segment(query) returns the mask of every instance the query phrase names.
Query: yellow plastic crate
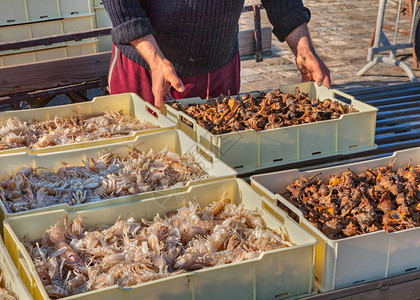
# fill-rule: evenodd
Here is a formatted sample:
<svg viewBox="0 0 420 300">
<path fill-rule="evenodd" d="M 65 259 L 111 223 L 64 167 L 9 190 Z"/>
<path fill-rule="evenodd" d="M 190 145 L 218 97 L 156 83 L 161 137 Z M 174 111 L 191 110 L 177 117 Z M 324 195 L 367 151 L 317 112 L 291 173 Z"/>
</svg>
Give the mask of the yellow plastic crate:
<svg viewBox="0 0 420 300">
<path fill-rule="evenodd" d="M 88 31 L 94 29 L 96 25 L 95 15 L 92 11 L 92 13 L 80 15 L 75 15 L 68 17 L 45 21 L 21 23 L 14 25 L 9 25 L 0 27 L 0 42 L 19 41 L 34 38 L 39 38 L 54 35 L 73 33 L 83 31 Z"/>
<path fill-rule="evenodd" d="M 411 271 L 420 269 L 420 231 L 419 227 L 387 234 L 385 230 L 336 240 L 330 239 L 307 220 L 299 209 L 277 193 L 284 193 L 287 186 L 303 176 L 307 178 L 319 173 L 319 178 L 327 181 L 330 174 L 340 174 L 349 168 L 357 174 L 365 171 L 370 168 L 374 168 L 388 165 L 397 158 L 394 168 L 405 167 L 412 158 L 412 165 L 420 164 L 420 147 L 396 152 L 391 156 L 373 160 L 302 172 L 297 169 L 260 175 L 251 176 L 251 185 L 256 190 L 273 201 L 282 204 L 288 208 L 293 216 L 299 219 L 300 225 L 316 237 L 319 242 L 316 247 L 315 270 L 316 284 L 322 292 L 354 285 L 365 282 L 403 274 Z"/>
<path fill-rule="evenodd" d="M 286 93 L 296 94 L 296 87 L 302 92 L 308 93 L 310 97 L 324 100 L 328 98 L 332 100 L 336 99 L 336 94 L 348 100 L 360 112 L 342 115 L 339 119 L 323 121 L 261 131 L 249 130 L 217 135 L 211 133 L 197 123 L 195 119 L 167 104 L 165 106 L 165 114 L 190 136 L 216 154 L 217 157 L 235 169 L 241 174 L 264 168 L 301 161 L 316 159 L 329 156 L 370 150 L 377 147 L 374 143 L 376 115 L 376 108 L 358 101 L 354 97 L 334 89 L 328 89 L 323 86 L 319 87 L 312 82 L 282 86 L 279 89 Z M 181 104 L 187 105 L 193 103 L 205 103 L 206 101 L 199 98 L 180 100 Z M 191 122 L 192 126 L 187 125 L 184 120 Z"/>
<path fill-rule="evenodd" d="M 25 22 L 45 20 L 84 14 L 88 14 L 93 12 L 93 5 L 92 0 L 16 0 L 2 0 L 0 3 L 0 25 L 20 24 Z"/>
<path fill-rule="evenodd" d="M 311 293 L 313 285 L 313 256 L 316 239 L 298 225 L 282 211 L 256 192 L 242 179 L 229 179 L 223 181 L 208 183 L 191 187 L 188 191 L 122 205 L 73 213 L 61 210 L 8 219 L 4 222 L 5 232 L 5 243 L 25 283 L 30 289 L 34 299 L 49 299 L 37 273 L 31 258 L 21 242 L 24 235 L 33 240 L 41 238 L 46 229 L 67 216 L 70 221 L 80 215 L 85 218 L 87 228 L 94 228 L 99 224 L 113 225 L 117 218 L 151 219 L 158 213 L 162 215 L 186 205 L 195 198 L 203 208 L 217 199 L 226 191 L 235 204 L 243 203 L 247 209 L 257 208 L 263 210 L 263 217 L 268 226 L 274 229 L 281 225 L 285 226 L 295 246 L 263 253 L 256 259 L 204 269 L 137 285 L 124 289 L 114 286 L 69 297 L 64 299 L 223 299 L 281 299 L 307 295 Z"/>
<path fill-rule="evenodd" d="M 65 145 L 60 145 L 37 149 L 29 149 L 25 147 L 0 151 L 0 155 L 27 152 L 31 154 L 49 153 L 97 146 L 128 141 L 132 141 L 136 136 L 176 128 L 176 124 L 171 121 L 166 117 L 156 108 L 133 93 L 95 97 L 92 101 L 80 103 L 34 109 L 24 110 L 8 111 L 0 113 L 0 123 L 4 123 L 9 117 L 16 117 L 23 121 L 44 121 L 54 119 L 55 116 L 64 118 L 81 112 L 84 114 L 93 114 L 102 112 L 106 109 L 114 111 L 121 111 L 126 114 L 134 116 L 138 119 L 143 121 L 147 121 L 159 127 L 152 129 L 134 132 L 130 135 L 77 143 Z M 152 111 L 156 116 L 151 113 Z"/>
<path fill-rule="evenodd" d="M 112 27 L 112 23 L 107 12 L 106 11 L 103 5 L 99 5 L 101 6 L 95 6 L 94 8 L 96 19 L 96 26 L 97 28 Z"/>
<path fill-rule="evenodd" d="M 112 24 L 110 19 L 103 5 L 101 0 L 95 0 L 97 5 L 94 6 L 95 15 L 96 19 L 96 28 L 99 28 L 112 27 Z M 99 43 L 99 52 L 111 51 L 112 49 L 112 39 L 111 35 L 107 35 L 109 36 L 104 36 L 98 37 Z"/>
<path fill-rule="evenodd" d="M 195 160 L 211 177 L 206 179 L 196 180 L 188 182 L 186 186 L 142 193 L 138 197 L 130 196 L 109 199 L 78 205 L 70 206 L 66 204 L 62 204 L 26 211 L 15 213 L 11 213 L 7 211 L 2 201 L 0 201 L 0 221 L 10 217 L 60 209 L 64 209 L 69 212 L 79 211 L 94 208 L 135 201 L 151 198 L 156 196 L 172 194 L 177 192 L 184 191 L 190 186 L 206 182 L 216 181 L 226 178 L 232 178 L 236 176 L 236 172 L 218 159 L 213 154 L 191 139 L 181 131 L 173 129 L 137 136 L 130 141 L 124 141 L 112 144 L 66 151 L 51 153 L 46 153 L 31 155 L 27 153 L 19 153 L 0 156 L 0 164 L 2 167 L 0 171 L 0 178 L 12 175 L 19 169 L 27 167 L 43 167 L 52 171 L 56 171 L 63 166 L 62 161 L 72 165 L 83 165 L 83 161 L 87 162 L 90 157 L 96 158 L 105 151 L 125 155 L 129 152 L 129 147 L 135 147 L 142 151 L 148 151 L 152 149 L 155 151 L 160 151 L 166 147 L 170 151 L 183 155 L 189 153 Z"/>
<path fill-rule="evenodd" d="M 109 36 L 102 36 L 98 37 L 98 51 L 101 52 L 111 51 L 112 49 L 112 38 L 109 34 Z"/>
<path fill-rule="evenodd" d="M 65 58 L 97 53 L 99 48 L 100 40 L 96 39 L 90 39 L 86 41 L 76 42 L 70 42 L 55 44 L 52 46 L 48 46 L 36 47 L 26 48 L 20 51 L 11 51 L 0 53 L 0 67 L 7 66 L 14 66 L 19 65 Z"/>
<path fill-rule="evenodd" d="M 21 278 L 17 269 L 12 260 L 4 243 L 2 238 L 0 236 L 0 272 L 2 275 L 2 285 L 6 286 L 9 291 L 13 293 L 17 300 L 26 300 L 33 299 L 31 295 L 23 282 L 22 278 Z"/>
</svg>

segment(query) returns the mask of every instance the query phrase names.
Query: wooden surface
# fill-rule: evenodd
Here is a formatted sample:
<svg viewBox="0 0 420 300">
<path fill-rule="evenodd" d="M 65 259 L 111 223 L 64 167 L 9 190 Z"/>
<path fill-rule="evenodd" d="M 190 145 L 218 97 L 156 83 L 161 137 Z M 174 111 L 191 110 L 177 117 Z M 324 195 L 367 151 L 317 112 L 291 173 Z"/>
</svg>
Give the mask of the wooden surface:
<svg viewBox="0 0 420 300">
<path fill-rule="evenodd" d="M 19 41 L 13 41 L 0 43 L 0 51 L 16 50 L 28 47 L 43 45 L 51 45 L 57 43 L 72 41 L 78 41 L 84 39 L 95 37 L 105 36 L 110 35 L 111 31 L 111 27 L 95 29 L 87 31 L 72 33 L 56 35 L 31 39 Z"/>
<path fill-rule="evenodd" d="M 255 54 L 256 49 L 256 45 L 254 33 L 254 30 L 247 30 L 245 31 L 240 31 L 239 34 L 239 49 L 240 55 L 246 55 Z M 262 48 L 263 52 L 270 51 L 271 49 L 271 39 L 272 35 L 271 28 L 269 27 L 263 27 L 265 28 L 261 28 L 262 42 Z"/>
<path fill-rule="evenodd" d="M 109 51 L 101 53 L 69 58 L 55 60 L 30 64 L 0 68 L 0 96 L 34 91 L 38 90 L 58 87 L 90 81 L 97 80 L 107 76 L 111 54 Z"/>
</svg>

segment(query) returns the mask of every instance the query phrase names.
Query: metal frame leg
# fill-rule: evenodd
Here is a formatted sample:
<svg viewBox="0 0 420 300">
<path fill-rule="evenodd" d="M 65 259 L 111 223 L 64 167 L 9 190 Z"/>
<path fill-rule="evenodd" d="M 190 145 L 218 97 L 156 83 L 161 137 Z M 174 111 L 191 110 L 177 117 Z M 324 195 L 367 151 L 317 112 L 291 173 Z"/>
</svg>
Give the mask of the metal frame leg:
<svg viewBox="0 0 420 300">
<path fill-rule="evenodd" d="M 405 63 L 406 62 L 389 57 L 380 56 L 375 58 L 371 61 L 366 64 L 357 74 L 359 76 L 363 76 L 366 72 L 372 68 L 378 63 L 382 62 L 390 65 L 394 65 L 399 67 L 403 69 L 407 74 L 407 75 L 411 81 L 412 82 L 418 82 L 416 75 L 410 67 L 410 66 Z"/>
<path fill-rule="evenodd" d="M 403 69 L 407 74 L 409 78 L 412 82 L 419 82 L 415 74 L 408 64 L 396 59 L 396 50 L 405 48 L 412 47 L 412 44 L 407 44 L 399 45 L 395 43 L 396 40 L 396 36 L 394 36 L 394 42 L 392 45 L 388 39 L 382 31 L 387 0 L 380 0 L 379 5 L 377 19 L 373 44 L 368 50 L 367 60 L 368 62 L 364 67 L 357 72 L 357 76 L 363 76 L 366 72 L 372 68 L 377 64 L 381 62 L 391 65 L 397 66 Z M 380 56 L 375 58 L 374 55 L 386 50 L 390 52 L 388 57 Z M 398 19 L 397 20 L 395 35 L 397 34 Z M 383 46 L 381 49 L 381 43 Z M 399 4 L 399 9 L 401 6 Z"/>
</svg>

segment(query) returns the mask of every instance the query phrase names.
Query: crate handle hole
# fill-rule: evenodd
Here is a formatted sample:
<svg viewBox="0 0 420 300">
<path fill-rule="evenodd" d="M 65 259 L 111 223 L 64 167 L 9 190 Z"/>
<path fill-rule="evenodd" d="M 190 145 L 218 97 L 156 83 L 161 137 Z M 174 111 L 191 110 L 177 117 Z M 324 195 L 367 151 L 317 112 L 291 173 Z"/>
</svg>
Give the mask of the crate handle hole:
<svg viewBox="0 0 420 300">
<path fill-rule="evenodd" d="M 278 294 L 273 297 L 276 299 L 277 299 L 288 295 L 287 291 L 286 293 Z"/>
<path fill-rule="evenodd" d="M 285 212 L 286 212 L 289 217 L 293 219 L 296 223 L 300 223 L 300 219 L 299 215 L 294 212 L 285 205 L 278 200 L 277 201 L 276 205 Z"/>
<path fill-rule="evenodd" d="M 40 16 L 40 19 L 44 18 L 48 18 L 48 15 L 43 15 L 45 16 Z"/>
<path fill-rule="evenodd" d="M 414 268 L 409 268 L 404 271 L 407 272 L 413 271 L 417 269 L 417 267 L 412 267 Z"/>
<path fill-rule="evenodd" d="M 12 20 L 7 20 L 7 23 L 15 22 L 17 20 L 14 19 L 10 19 Z"/>
<path fill-rule="evenodd" d="M 77 11 L 69 13 L 72 15 L 80 13 Z"/>
<path fill-rule="evenodd" d="M 353 284 L 359 284 L 365 282 L 365 280 L 361 280 L 353 282 Z"/>
<path fill-rule="evenodd" d="M 188 126 L 192 128 L 193 128 L 193 123 L 186 119 L 186 118 L 181 116 L 181 121 Z"/>
<path fill-rule="evenodd" d="M 273 162 L 276 162 L 283 161 L 283 158 L 277 158 L 279 159 L 274 159 Z"/>
<path fill-rule="evenodd" d="M 197 146 L 196 145 L 196 149 L 199 154 L 207 160 L 212 163 L 213 163 L 213 158 L 208 154 L 200 148 Z"/>
<path fill-rule="evenodd" d="M 266 203 L 262 202 L 262 205 L 263 209 L 264 209 L 270 214 L 284 223 L 284 219 L 280 214 L 275 211 L 268 205 Z"/>
<path fill-rule="evenodd" d="M 313 157 L 315 155 L 319 155 L 323 152 L 319 151 L 318 152 L 314 152 L 312 153 Z"/>
<path fill-rule="evenodd" d="M 352 145 L 348 147 L 351 149 L 352 148 L 357 148 L 359 146 L 357 145 Z"/>
<path fill-rule="evenodd" d="M 172 117 L 176 119 L 177 117 L 178 116 L 171 111 L 167 110 L 166 109 L 166 114 L 171 116 Z"/>
<path fill-rule="evenodd" d="M 234 166 L 233 168 L 235 169 L 239 169 L 245 167 L 242 165 L 238 166 Z"/>
</svg>

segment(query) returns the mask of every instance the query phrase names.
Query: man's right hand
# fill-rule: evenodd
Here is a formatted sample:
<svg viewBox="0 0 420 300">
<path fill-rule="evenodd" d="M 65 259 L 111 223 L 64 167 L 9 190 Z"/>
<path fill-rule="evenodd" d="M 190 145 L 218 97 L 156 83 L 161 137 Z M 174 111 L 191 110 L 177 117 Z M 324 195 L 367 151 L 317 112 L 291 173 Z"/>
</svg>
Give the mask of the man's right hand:
<svg viewBox="0 0 420 300">
<path fill-rule="evenodd" d="M 182 92 L 186 89 L 178 76 L 171 62 L 165 58 L 154 38 L 151 34 L 133 41 L 131 43 L 150 66 L 152 79 L 152 90 L 155 100 L 154 105 L 162 111 L 164 100 L 168 100 L 173 99 L 170 93 L 170 86 L 174 87 L 178 92 Z"/>
<path fill-rule="evenodd" d="M 161 110 L 162 110 L 164 101 L 174 99 L 170 93 L 171 86 L 175 88 L 179 92 L 184 92 L 185 88 L 181 80 L 177 75 L 175 70 L 171 62 L 165 59 L 156 64 L 150 65 L 152 78 L 152 90 L 155 100 L 155 106 Z"/>
</svg>

